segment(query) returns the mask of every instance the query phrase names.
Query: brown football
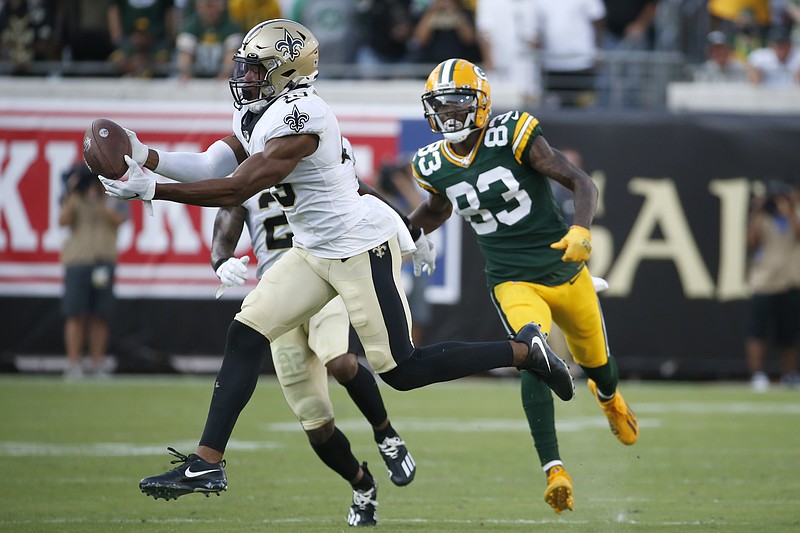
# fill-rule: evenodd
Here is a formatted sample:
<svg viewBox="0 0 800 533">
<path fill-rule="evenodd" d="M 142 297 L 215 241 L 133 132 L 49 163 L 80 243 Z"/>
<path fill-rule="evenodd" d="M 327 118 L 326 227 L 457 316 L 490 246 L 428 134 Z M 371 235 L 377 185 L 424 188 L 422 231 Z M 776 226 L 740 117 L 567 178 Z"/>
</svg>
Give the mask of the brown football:
<svg viewBox="0 0 800 533">
<path fill-rule="evenodd" d="M 95 119 L 84 133 L 83 148 L 84 159 L 87 165 L 92 172 L 111 179 L 119 179 L 129 170 L 124 158 L 125 155 L 131 156 L 132 150 L 130 142 L 124 129 L 118 124 L 108 119 Z"/>
</svg>

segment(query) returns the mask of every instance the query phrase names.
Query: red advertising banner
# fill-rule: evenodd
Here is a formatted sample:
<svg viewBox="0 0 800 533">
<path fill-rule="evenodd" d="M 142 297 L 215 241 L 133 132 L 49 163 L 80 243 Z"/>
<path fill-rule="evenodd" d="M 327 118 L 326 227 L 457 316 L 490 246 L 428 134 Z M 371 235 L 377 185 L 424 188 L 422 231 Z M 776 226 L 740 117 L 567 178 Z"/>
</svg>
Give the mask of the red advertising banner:
<svg viewBox="0 0 800 533">
<path fill-rule="evenodd" d="M 154 148 L 178 151 L 202 151 L 214 141 L 231 133 L 231 109 L 228 103 L 203 102 L 101 101 L 68 100 L 43 103 L 37 100 L 0 100 L 0 296 L 60 296 L 62 273 L 60 252 L 67 230 L 58 225 L 59 200 L 62 194 L 62 174 L 80 159 L 83 133 L 94 118 L 109 118 L 136 132 L 142 141 Z M 209 265 L 210 243 L 216 209 L 155 201 L 152 218 L 143 211 L 141 202 L 131 202 L 131 218 L 121 227 L 118 241 L 119 257 L 116 291 L 119 298 L 167 298 L 212 299 L 218 282 Z M 396 117 L 339 116 L 343 133 L 350 139 L 355 151 L 359 175 L 370 181 L 380 164 L 396 157 L 400 124 Z M 242 298 L 255 282 L 251 280 L 249 286 L 225 293 L 227 298 Z M 246 234 L 239 245 L 243 253 L 249 248 Z"/>
</svg>

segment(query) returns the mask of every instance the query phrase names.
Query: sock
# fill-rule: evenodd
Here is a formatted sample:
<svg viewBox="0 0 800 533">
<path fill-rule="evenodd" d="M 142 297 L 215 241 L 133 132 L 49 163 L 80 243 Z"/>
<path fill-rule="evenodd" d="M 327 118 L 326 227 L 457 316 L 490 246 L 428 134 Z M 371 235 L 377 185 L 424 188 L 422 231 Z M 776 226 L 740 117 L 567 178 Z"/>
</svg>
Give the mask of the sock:
<svg viewBox="0 0 800 533">
<path fill-rule="evenodd" d="M 355 490 L 365 491 L 369 490 L 375 486 L 374 478 L 365 470 L 363 470 L 363 475 L 361 479 L 356 483 L 351 485 Z"/>
<path fill-rule="evenodd" d="M 513 349 L 508 341 L 498 342 L 445 342 L 414 349 L 409 358 L 402 361 L 393 369 L 380 375 L 383 381 L 395 389 L 403 391 L 412 390 L 429 384 L 448 381 L 498 368 L 513 366 Z"/>
<path fill-rule="evenodd" d="M 562 469 L 563 471 L 563 464 L 561 460 L 554 460 L 546 463 L 542 465 L 542 468 L 545 473 L 549 476 L 550 472 L 553 468 L 558 467 Z"/>
<path fill-rule="evenodd" d="M 618 368 L 615 359 L 609 354 L 607 363 L 599 367 L 591 368 L 581 366 L 588 378 L 592 379 L 596 383 L 599 395 L 601 400 L 605 400 L 613 398 L 618 384 Z"/>
<path fill-rule="evenodd" d="M 542 466 L 558 461 L 560 465 L 560 459 L 555 424 L 554 406 L 551 391 L 547 385 L 529 372 L 521 372 L 521 391 L 522 403 L 537 453 Z"/>
<path fill-rule="evenodd" d="M 353 401 L 368 421 L 373 427 L 382 424 L 387 418 L 387 413 L 377 384 L 373 375 L 366 367 L 359 363 L 357 372 L 351 380 L 342 384 L 345 388 Z"/>
<path fill-rule="evenodd" d="M 349 441 L 347 438 L 338 428 L 334 427 L 334 431 L 328 440 L 320 444 L 310 443 L 312 448 L 325 465 L 337 473 L 349 483 L 357 475 L 359 468 L 359 463 L 352 453 Z"/>
<path fill-rule="evenodd" d="M 250 327 L 234 320 L 228 330 L 224 355 L 222 365 L 217 375 L 204 431 L 199 444 L 221 452 L 225 449 L 239 415 L 254 392 L 261 369 L 269 349 L 269 343 L 265 337 Z"/>
</svg>

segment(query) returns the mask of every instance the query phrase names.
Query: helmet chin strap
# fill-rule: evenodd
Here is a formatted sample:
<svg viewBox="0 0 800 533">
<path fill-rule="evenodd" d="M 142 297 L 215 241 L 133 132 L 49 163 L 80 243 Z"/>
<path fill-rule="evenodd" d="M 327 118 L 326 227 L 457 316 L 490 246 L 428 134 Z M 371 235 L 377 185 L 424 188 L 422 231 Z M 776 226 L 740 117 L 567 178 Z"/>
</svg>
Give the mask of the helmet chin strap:
<svg viewBox="0 0 800 533">
<path fill-rule="evenodd" d="M 459 143 L 464 141 L 471 134 L 474 129 L 469 128 L 465 128 L 456 132 L 444 132 L 443 135 L 446 140 L 452 143 Z"/>
<path fill-rule="evenodd" d="M 289 92 L 297 87 L 298 85 L 297 81 L 292 81 L 286 85 L 281 92 L 276 95 L 272 98 L 259 100 L 251 103 L 247 105 L 247 109 L 252 113 L 256 114 L 260 113 L 281 96 Z"/>
<path fill-rule="evenodd" d="M 267 102 L 264 100 L 260 100 L 255 102 L 251 103 L 246 106 L 249 111 L 254 114 L 261 113 L 267 106 Z"/>
</svg>

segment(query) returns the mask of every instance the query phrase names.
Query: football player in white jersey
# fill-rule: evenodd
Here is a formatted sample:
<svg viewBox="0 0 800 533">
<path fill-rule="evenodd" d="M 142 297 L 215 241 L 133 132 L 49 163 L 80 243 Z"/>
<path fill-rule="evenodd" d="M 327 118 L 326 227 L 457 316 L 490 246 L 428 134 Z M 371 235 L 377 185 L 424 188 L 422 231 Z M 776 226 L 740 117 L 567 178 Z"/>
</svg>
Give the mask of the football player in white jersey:
<svg viewBox="0 0 800 533">
<path fill-rule="evenodd" d="M 296 22 L 280 19 L 263 22 L 248 32 L 234 58 L 235 66 L 230 85 L 234 100 L 233 135 L 217 141 L 202 153 L 169 152 L 147 148 L 131 131 L 132 157 L 125 156 L 130 169 L 126 181 L 101 179 L 109 195 L 128 200 L 166 200 L 204 206 L 237 206 L 265 188 L 280 203 L 294 236 L 292 247 L 264 273 L 257 287 L 248 294 L 229 328 L 222 365 L 218 373 L 204 432 L 194 454 L 179 457 L 184 463 L 167 473 L 141 480 L 140 489 L 148 495 L 169 499 L 193 492 L 218 493 L 227 487 L 222 458 L 235 422 L 251 396 L 269 343 L 306 321 L 337 295 L 341 296 L 372 368 L 395 390 L 409 390 L 506 366 L 537 373 L 563 401 L 574 397 L 574 385 L 566 364 L 554 354 L 536 324 L 527 324 L 510 340 L 477 343 L 447 342 L 427 347 L 414 347 L 410 333 L 411 318 L 400 278 L 401 258 L 397 225 L 383 202 L 370 195 L 360 196 L 354 169 L 343 157 L 342 137 L 336 116 L 311 86 L 317 76 L 318 42 L 308 29 Z M 432 265 L 434 256 L 425 235 L 418 230 L 416 262 Z M 142 172 L 141 166 L 183 183 L 156 183 L 155 176 Z"/>
<path fill-rule="evenodd" d="M 272 342 L 270 348 L 274 367 L 285 398 L 304 429 L 312 447 L 324 463 L 353 485 L 365 475 L 370 478 L 365 462 L 359 469 L 359 462 L 352 453 L 347 439 L 334 422 L 333 409 L 328 392 L 328 371 L 343 386 L 372 426 L 374 437 L 393 483 L 404 487 L 414 479 L 416 465 L 404 442 L 391 425 L 378 387 L 371 371 L 359 363 L 356 354 L 364 352 L 349 322 L 347 311 L 341 298 L 337 296 L 308 321 Z M 248 276 L 247 256 L 235 257 L 235 247 L 246 224 L 258 264 L 257 279 L 292 246 L 292 234 L 280 205 L 268 191 L 262 191 L 237 207 L 220 208 L 215 219 L 211 249 L 211 262 L 224 287 L 243 286 Z M 366 511 L 358 502 L 367 499 L 377 502 L 377 484 L 366 493 L 355 488 L 349 520 L 369 521 Z M 352 160 L 353 156 L 347 139 L 343 139 L 347 156 Z M 415 249 L 410 237 L 405 248 L 410 252 Z M 397 224 L 404 224 L 397 216 Z"/>
</svg>

